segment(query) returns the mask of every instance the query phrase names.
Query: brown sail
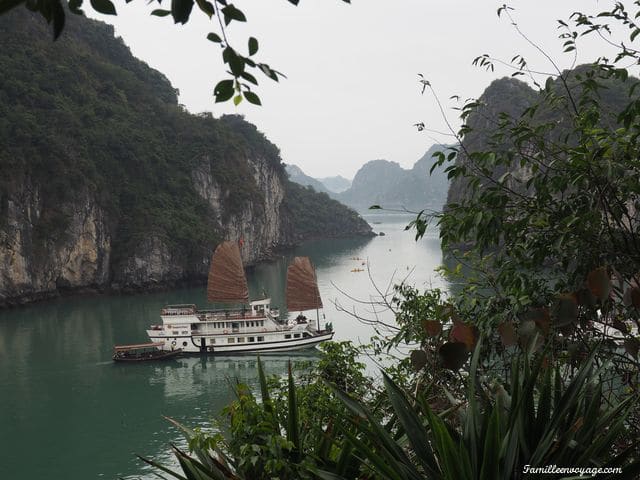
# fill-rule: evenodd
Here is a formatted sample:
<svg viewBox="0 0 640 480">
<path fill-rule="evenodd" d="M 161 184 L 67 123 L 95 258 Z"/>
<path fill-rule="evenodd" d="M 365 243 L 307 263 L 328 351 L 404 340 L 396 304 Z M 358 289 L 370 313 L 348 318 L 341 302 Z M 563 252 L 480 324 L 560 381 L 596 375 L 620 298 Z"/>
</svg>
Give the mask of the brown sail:
<svg viewBox="0 0 640 480">
<path fill-rule="evenodd" d="M 239 248 L 235 242 L 225 241 L 216 248 L 212 258 L 208 279 L 207 294 L 208 302 L 244 303 L 248 302 L 248 288 Z"/>
<path fill-rule="evenodd" d="M 318 288 L 314 269 L 308 257 L 295 257 L 292 263 L 288 268 L 287 273 L 287 307 L 290 312 L 322 308 L 322 302 Z"/>
</svg>

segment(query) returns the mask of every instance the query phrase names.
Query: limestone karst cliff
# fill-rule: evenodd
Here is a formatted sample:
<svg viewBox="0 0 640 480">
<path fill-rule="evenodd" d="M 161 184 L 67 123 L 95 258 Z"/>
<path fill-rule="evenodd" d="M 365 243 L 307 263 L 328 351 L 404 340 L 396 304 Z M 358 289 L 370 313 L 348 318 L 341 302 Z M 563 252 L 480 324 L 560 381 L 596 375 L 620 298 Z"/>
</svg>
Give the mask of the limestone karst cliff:
<svg viewBox="0 0 640 480">
<path fill-rule="evenodd" d="M 342 222 L 327 229 L 328 218 L 313 217 L 314 211 L 291 211 L 286 204 L 288 182 L 277 148 L 253 126 L 237 115 L 215 118 L 208 114 L 191 115 L 178 104 L 177 93 L 165 77 L 134 57 L 121 39 L 114 38 L 113 27 L 71 14 L 62 37 L 52 44 L 43 19 L 20 8 L 0 17 L 0 177 L 0 307 L 57 295 L 65 291 L 146 289 L 185 282 L 203 282 L 213 247 L 222 239 L 243 240 L 242 255 L 248 265 L 270 257 L 274 250 L 329 231 L 338 236 L 371 234 L 365 221 L 345 210 Z"/>
</svg>

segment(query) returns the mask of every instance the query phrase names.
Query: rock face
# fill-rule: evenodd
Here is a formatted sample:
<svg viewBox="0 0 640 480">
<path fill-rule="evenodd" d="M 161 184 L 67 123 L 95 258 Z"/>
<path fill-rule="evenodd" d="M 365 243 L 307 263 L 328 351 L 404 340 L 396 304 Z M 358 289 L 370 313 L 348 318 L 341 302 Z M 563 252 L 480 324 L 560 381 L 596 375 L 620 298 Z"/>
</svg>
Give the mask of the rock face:
<svg viewBox="0 0 640 480">
<path fill-rule="evenodd" d="M 495 126 L 499 121 L 499 115 L 504 112 L 512 117 L 516 118 L 536 100 L 536 93 L 528 84 L 516 79 L 508 77 L 493 81 L 486 89 L 479 99 L 481 106 L 468 120 L 468 124 L 472 130 L 466 135 L 463 142 L 465 149 L 469 152 L 480 151 L 487 148 L 488 139 L 495 130 Z M 457 203 L 466 198 L 467 179 L 459 177 L 451 182 L 447 195 L 447 204 Z M 456 159 L 456 165 L 466 165 L 469 161 L 465 153 L 461 152 Z M 513 170 L 514 175 L 524 178 L 528 173 L 524 167 Z M 502 168 L 493 172 L 494 177 L 499 178 L 506 170 Z"/>
<path fill-rule="evenodd" d="M 220 225 L 226 239 L 243 239 L 241 253 L 245 264 L 251 264 L 263 260 L 268 259 L 276 248 L 290 244 L 291 232 L 285 229 L 280 214 L 280 207 L 284 199 L 284 180 L 280 174 L 270 167 L 266 159 L 258 157 L 248 159 L 253 182 L 258 186 L 261 198 L 259 202 L 246 202 L 240 214 L 223 217 L 224 207 L 219 200 L 228 193 L 223 186 L 217 184 L 210 174 L 206 177 L 205 183 L 196 184 L 196 189 L 203 199 L 207 201 L 213 211 L 218 212 L 216 220 Z"/>
<path fill-rule="evenodd" d="M 94 290 L 145 290 L 187 282 L 203 282 L 208 272 L 210 257 L 206 255 L 189 259 L 173 250 L 166 238 L 151 233 L 139 242 L 123 261 L 112 262 L 112 232 L 114 223 L 87 191 L 67 204 L 55 206 L 64 213 L 65 225 L 64 232 L 58 237 L 40 238 L 38 230 L 41 220 L 48 210 L 41 200 L 37 187 L 26 183 L 5 199 L 6 222 L 0 231 L 0 306 L 20 304 L 59 295 L 64 292 Z M 285 179 L 262 158 L 247 159 L 253 173 L 252 179 L 260 188 L 261 202 L 247 201 L 237 213 L 226 214 L 223 200 L 230 192 L 214 178 L 208 158 L 203 158 L 202 163 L 192 173 L 194 188 L 210 208 L 220 238 L 243 241 L 241 251 L 245 264 L 249 265 L 270 258 L 276 249 L 286 248 L 315 235 L 300 228 L 287 212 L 282 211 L 285 199 Z M 369 226 L 351 212 L 347 214 L 347 222 L 327 231 L 333 236 L 371 235 Z M 328 199 L 320 199 L 332 203 L 335 208 L 347 210 Z"/>
<path fill-rule="evenodd" d="M 38 187 L 26 182 L 16 188 L 14 195 L 5 198 L 6 223 L 0 231 L 0 304 L 30 301 L 50 296 L 56 292 L 100 287 L 108 284 L 109 278 L 110 248 L 111 238 L 104 214 L 87 192 L 77 196 L 75 202 L 57 206 L 61 214 L 58 218 L 65 223 L 64 233 L 58 237 L 43 237 L 38 227 L 45 216 L 49 215 L 50 207 L 43 203 Z"/>
<path fill-rule="evenodd" d="M 133 57 L 122 41 L 113 37 L 112 27 L 71 14 L 62 38 L 52 45 L 45 21 L 20 9 L 0 17 L 0 72 L 0 215 L 0 306 L 14 305 L 71 292 L 87 290 L 144 290 L 188 282 L 205 282 L 213 248 L 222 240 L 242 241 L 242 257 L 247 265 L 269 258 L 276 249 L 289 247 L 302 240 L 330 231 L 332 236 L 370 235 L 370 227 L 350 210 L 304 189 L 296 193 L 296 204 L 310 203 L 316 207 L 304 212 L 287 208 L 288 181 L 277 148 L 253 126 L 238 116 L 191 115 L 178 105 L 176 93 L 164 76 Z"/>
</svg>

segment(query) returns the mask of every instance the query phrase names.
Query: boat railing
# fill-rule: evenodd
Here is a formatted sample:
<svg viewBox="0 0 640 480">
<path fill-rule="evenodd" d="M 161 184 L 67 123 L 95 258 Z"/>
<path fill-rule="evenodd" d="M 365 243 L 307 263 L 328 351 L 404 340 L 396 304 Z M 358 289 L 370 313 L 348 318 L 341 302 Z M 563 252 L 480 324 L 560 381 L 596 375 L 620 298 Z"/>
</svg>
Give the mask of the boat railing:
<svg viewBox="0 0 640 480">
<path fill-rule="evenodd" d="M 161 309 L 161 315 L 167 316 L 190 315 L 196 314 L 197 311 L 195 307 L 176 307 L 168 306 Z"/>
<path fill-rule="evenodd" d="M 204 313 L 204 316 L 202 318 L 199 314 L 198 317 L 201 321 L 218 321 L 222 320 L 227 321 L 231 320 L 256 319 L 267 318 L 266 315 L 255 315 L 248 311 L 244 312 L 214 311 L 201 311 L 198 313 Z"/>
</svg>

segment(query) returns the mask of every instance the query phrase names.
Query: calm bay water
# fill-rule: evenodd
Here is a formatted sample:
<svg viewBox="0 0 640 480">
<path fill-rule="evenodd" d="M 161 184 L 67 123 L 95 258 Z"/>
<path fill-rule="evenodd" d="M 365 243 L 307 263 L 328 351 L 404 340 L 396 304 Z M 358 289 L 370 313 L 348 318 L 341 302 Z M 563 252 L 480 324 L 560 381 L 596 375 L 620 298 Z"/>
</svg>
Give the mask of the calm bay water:
<svg viewBox="0 0 640 480">
<path fill-rule="evenodd" d="M 121 365 L 111 361 L 113 345 L 148 341 L 144 332 L 148 325 L 159 322 L 159 310 L 166 303 L 194 303 L 205 306 L 204 287 L 133 296 L 105 296 L 70 298 L 0 312 L 0 477 L 16 480 L 42 478 L 77 480 L 104 478 L 156 478 L 146 466 L 135 457 L 136 453 L 172 464 L 169 443 L 182 443 L 180 433 L 162 417 L 169 416 L 191 427 L 208 427 L 233 396 L 228 383 L 236 378 L 250 385 L 257 385 L 256 360 L 251 356 L 229 357 L 190 357 L 168 362 Z M 372 327 L 359 322 L 336 306 L 373 318 L 372 308 L 364 303 L 376 299 L 377 294 L 371 280 L 383 291 L 404 279 L 418 287 L 443 286 L 443 282 L 433 271 L 442 262 L 437 232 L 429 230 L 422 241 L 415 242 L 413 233 L 403 231 L 411 216 L 377 214 L 365 216 L 377 232 L 382 231 L 387 235 L 370 239 L 323 240 L 309 242 L 274 262 L 258 266 L 249 271 L 249 286 L 253 296 L 267 290 L 276 305 L 284 305 L 284 285 L 288 258 L 297 255 L 309 255 L 316 266 L 326 321 L 331 321 L 336 331 L 335 339 L 366 343 L 372 334 Z M 314 353 L 306 355 L 265 357 L 267 373 L 283 374 L 291 357 L 294 367 L 314 358 Z"/>
</svg>

